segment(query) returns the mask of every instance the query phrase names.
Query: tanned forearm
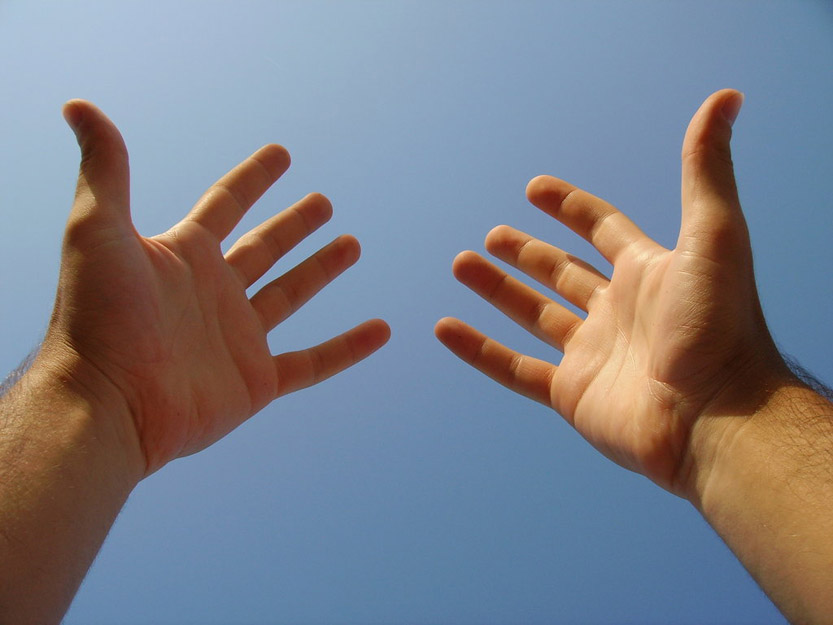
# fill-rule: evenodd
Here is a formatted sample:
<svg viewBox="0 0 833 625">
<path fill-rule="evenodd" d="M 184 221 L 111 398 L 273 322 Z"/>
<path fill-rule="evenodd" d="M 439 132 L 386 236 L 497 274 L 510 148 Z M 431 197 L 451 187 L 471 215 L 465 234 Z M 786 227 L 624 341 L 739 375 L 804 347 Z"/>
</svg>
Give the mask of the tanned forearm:
<svg viewBox="0 0 833 625">
<path fill-rule="evenodd" d="M 709 417 L 692 436 L 692 448 L 699 456 L 692 501 L 789 620 L 796 625 L 833 623 L 833 404 L 796 378 L 774 389 L 750 416 Z"/>
<path fill-rule="evenodd" d="M 10 389 L 18 383 L 31 366 L 35 359 L 39 350 L 39 346 L 38 348 L 29 353 L 16 369 L 12 370 L 0 384 L 0 397 L 6 395 Z"/>
<path fill-rule="evenodd" d="M 86 572 L 129 493 L 139 480 L 142 463 L 123 452 L 130 448 L 119 440 L 132 433 L 117 430 L 118 421 L 110 419 L 73 390 L 71 380 L 35 366 L 0 399 L 0 623 L 45 624 L 60 622 Z"/>
</svg>

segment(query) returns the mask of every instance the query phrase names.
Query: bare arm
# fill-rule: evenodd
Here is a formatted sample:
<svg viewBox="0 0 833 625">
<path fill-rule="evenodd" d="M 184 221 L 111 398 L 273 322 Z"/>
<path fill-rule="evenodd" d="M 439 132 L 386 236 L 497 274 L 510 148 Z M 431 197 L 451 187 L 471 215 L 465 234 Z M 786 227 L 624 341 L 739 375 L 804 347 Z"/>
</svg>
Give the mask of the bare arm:
<svg viewBox="0 0 833 625">
<path fill-rule="evenodd" d="M 795 624 L 833 623 L 833 443 L 833 405 L 796 379 L 782 383 L 758 406 L 731 411 L 724 416 L 712 415 L 713 421 L 730 420 L 732 425 L 706 424 L 692 436 L 692 463 L 702 463 L 705 469 L 691 471 L 695 481 L 693 502 L 785 615 Z"/>
<path fill-rule="evenodd" d="M 455 277 L 563 355 L 558 365 L 525 356 L 497 343 L 459 320 L 445 318 L 436 326 L 437 337 L 459 357 L 511 389 L 554 408 L 603 454 L 692 502 L 702 512 L 782 610 L 796 622 L 830 622 L 833 617 L 833 474 L 833 406 L 790 372 L 773 343 L 763 317 L 754 280 L 750 242 L 735 185 L 730 150 L 731 127 L 742 103 L 740 93 L 726 90 L 710 96 L 691 121 L 683 146 L 682 225 L 676 248 L 668 250 L 657 244 L 615 207 L 563 181 L 545 175 L 532 180 L 526 191 L 531 202 L 591 242 L 614 267 L 610 278 L 567 253 L 507 226 L 496 227 L 486 238 L 486 249 L 586 312 L 582 317 L 515 279 L 474 252 L 463 252 L 454 262 Z"/>
<path fill-rule="evenodd" d="M 329 219 L 332 211 L 328 199 L 313 193 L 241 237 L 224 256 L 219 246 L 247 210 L 290 166 L 286 150 L 274 145 L 263 147 L 212 186 L 183 220 L 166 233 L 148 239 L 137 234 L 130 219 L 127 151 L 117 128 L 89 102 L 69 102 L 64 112 L 81 145 L 82 161 L 76 197 L 66 229 L 56 304 L 45 340 L 31 368 L 0 401 L 0 623 L 58 623 L 126 498 L 138 481 L 175 458 L 206 448 L 279 396 L 319 382 L 362 360 L 386 342 L 390 329 L 380 320 L 371 320 L 308 350 L 271 355 L 266 335 L 359 258 L 359 243 L 349 235 L 341 236 L 249 297 L 246 291 L 290 249 Z"/>
</svg>

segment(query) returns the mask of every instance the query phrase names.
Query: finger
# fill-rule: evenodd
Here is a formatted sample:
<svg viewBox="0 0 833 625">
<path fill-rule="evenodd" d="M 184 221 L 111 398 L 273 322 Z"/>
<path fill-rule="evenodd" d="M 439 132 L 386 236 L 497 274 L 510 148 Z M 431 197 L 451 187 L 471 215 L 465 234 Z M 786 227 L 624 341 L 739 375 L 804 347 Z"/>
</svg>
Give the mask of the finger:
<svg viewBox="0 0 833 625">
<path fill-rule="evenodd" d="M 107 116 L 91 103 L 81 100 L 71 100 L 63 106 L 63 115 L 74 132 L 81 151 L 81 162 L 71 222 L 91 219 L 99 221 L 103 224 L 117 224 L 123 227 L 131 227 L 129 205 L 129 163 L 127 150 L 119 130 Z"/>
<path fill-rule="evenodd" d="M 329 220 L 332 215 L 332 207 L 328 199 L 320 194 L 314 193 L 308 195 L 297 203 L 271 218 L 241 237 L 232 247 L 226 255 L 226 260 L 237 272 L 247 289 L 281 258 L 307 236 Z"/>
<path fill-rule="evenodd" d="M 212 233 L 219 240 L 223 240 L 236 225 L 245 213 L 278 179 L 288 168 L 290 164 L 289 153 L 280 145 L 267 145 L 257 151 L 221 178 L 205 192 L 186 218 L 200 224 Z"/>
<path fill-rule="evenodd" d="M 567 309 L 502 271 L 474 252 L 468 251 L 460 254 L 455 258 L 452 269 L 456 278 L 535 336 L 552 346 L 562 351 L 572 335 L 581 323 L 581 319 Z"/>
<path fill-rule="evenodd" d="M 265 286 L 251 298 L 251 304 L 260 317 L 264 328 L 267 332 L 286 319 L 345 270 L 356 262 L 360 255 L 360 246 L 357 240 L 349 235 L 342 235 L 285 274 Z"/>
<path fill-rule="evenodd" d="M 632 221 L 612 205 L 559 179 L 549 176 L 538 176 L 530 181 L 526 190 L 527 197 L 531 203 L 558 220 L 591 243 L 609 262 L 614 263 L 617 256 L 625 249 L 637 243 L 646 244 L 653 243 Z"/>
<path fill-rule="evenodd" d="M 682 224 L 679 244 L 684 249 L 704 253 L 714 258 L 718 258 L 739 247 L 744 247 L 749 238 L 738 197 L 733 168 L 730 144 L 733 123 L 739 112 L 744 96 L 739 92 L 731 90 L 722 90 L 712 95 L 704 102 L 692 119 L 686 132 L 682 152 Z"/>
<path fill-rule="evenodd" d="M 548 406 L 551 405 L 550 391 L 551 381 L 558 367 L 544 361 L 524 355 L 512 350 L 484 335 L 470 326 L 456 319 L 444 318 L 435 325 L 435 335 L 446 347 L 462 360 L 511 390 Z"/>
<path fill-rule="evenodd" d="M 509 226 L 498 226 L 487 235 L 485 243 L 488 251 L 498 258 L 522 271 L 543 285 L 553 290 L 573 304 L 586 311 L 590 300 L 594 293 L 608 285 L 608 279 L 590 265 L 558 248 L 547 244 Z"/>
<path fill-rule="evenodd" d="M 374 318 L 342 334 L 314 347 L 303 350 L 281 354 L 273 358 L 278 380 L 278 397 L 316 384 L 342 371 L 359 362 L 377 350 L 387 342 L 390 336 L 390 329 L 384 321 Z"/>
</svg>

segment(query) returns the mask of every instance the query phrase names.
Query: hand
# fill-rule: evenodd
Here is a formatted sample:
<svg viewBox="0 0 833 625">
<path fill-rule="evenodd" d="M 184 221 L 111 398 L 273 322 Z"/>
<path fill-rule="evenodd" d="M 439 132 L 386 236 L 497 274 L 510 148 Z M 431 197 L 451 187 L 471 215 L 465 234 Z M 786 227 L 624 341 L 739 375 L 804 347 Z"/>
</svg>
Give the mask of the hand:
<svg viewBox="0 0 833 625">
<path fill-rule="evenodd" d="M 764 399 L 774 377 L 790 376 L 766 329 L 755 286 L 749 237 L 737 195 L 730 153 L 731 126 L 742 104 L 741 94 L 726 89 L 711 96 L 694 116 L 685 138 L 682 157 L 682 226 L 676 248 L 668 250 L 656 243 L 613 206 L 560 180 L 545 176 L 534 178 L 526 189 L 529 201 L 592 243 L 614 267 L 610 279 L 576 257 L 507 226 L 498 226 L 486 237 L 486 248 L 492 255 L 514 266 L 587 313 L 584 319 L 510 276 L 474 252 L 464 252 L 455 259 L 453 273 L 462 282 L 536 336 L 564 354 L 558 366 L 514 352 L 456 319 L 441 319 L 436 328 L 437 337 L 459 357 L 511 389 L 554 408 L 596 448 L 621 465 L 641 473 L 678 495 L 694 497 L 690 458 L 692 431 L 709 423 L 709 416 L 750 413 Z"/>
<path fill-rule="evenodd" d="M 214 184 L 182 221 L 167 232 L 151 238 L 139 236 L 130 219 L 127 151 L 117 128 L 92 104 L 75 100 L 65 106 L 65 116 L 75 131 L 83 154 L 77 193 L 66 231 L 58 292 L 53 318 L 38 361 L 48 365 L 109 419 L 125 419 L 126 444 L 136 449 L 144 476 L 177 457 L 193 453 L 210 445 L 279 396 L 319 382 L 362 360 L 386 342 L 390 331 L 382 320 L 369 321 L 311 349 L 271 356 L 266 335 L 359 258 L 360 248 L 355 238 L 343 235 L 248 298 L 246 290 L 289 250 L 330 218 L 332 210 L 327 198 L 314 193 L 248 232 L 223 256 L 220 245 L 248 209 L 289 167 L 289 154 L 279 145 L 264 146 Z"/>
</svg>

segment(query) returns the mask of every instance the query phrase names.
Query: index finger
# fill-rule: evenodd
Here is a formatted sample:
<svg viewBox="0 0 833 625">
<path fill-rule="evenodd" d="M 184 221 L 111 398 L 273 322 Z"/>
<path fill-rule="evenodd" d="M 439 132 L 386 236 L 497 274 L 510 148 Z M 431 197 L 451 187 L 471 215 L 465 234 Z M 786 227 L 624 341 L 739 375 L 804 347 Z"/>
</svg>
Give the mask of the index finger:
<svg viewBox="0 0 833 625">
<path fill-rule="evenodd" d="M 261 148 L 222 177 L 207 190 L 184 219 L 197 222 L 212 233 L 220 242 L 230 233 L 246 212 L 280 177 L 290 166 L 290 155 L 282 146 L 271 144 Z"/>
</svg>

